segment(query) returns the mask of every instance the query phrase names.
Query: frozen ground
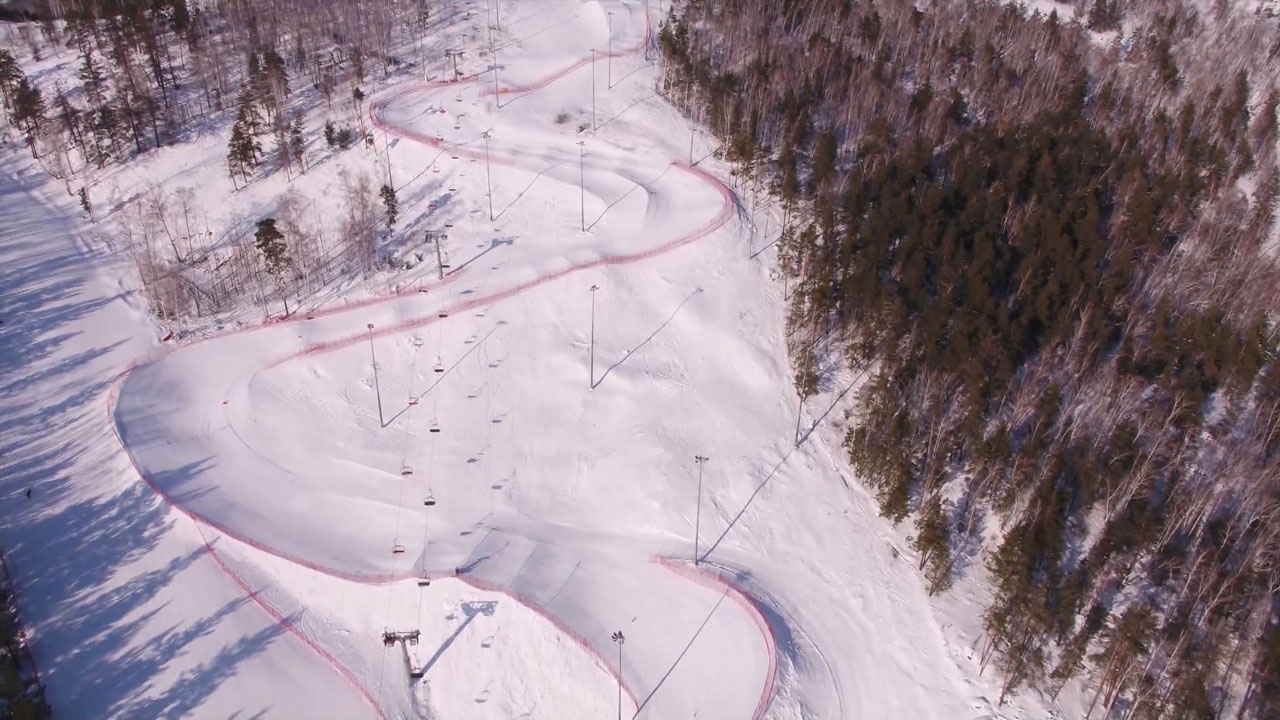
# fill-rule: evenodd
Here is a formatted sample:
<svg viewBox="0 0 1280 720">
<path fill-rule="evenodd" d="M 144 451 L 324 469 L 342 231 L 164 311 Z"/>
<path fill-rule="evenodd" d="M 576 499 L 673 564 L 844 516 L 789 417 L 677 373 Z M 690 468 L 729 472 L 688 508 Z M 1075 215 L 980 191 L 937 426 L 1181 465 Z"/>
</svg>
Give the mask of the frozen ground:
<svg viewBox="0 0 1280 720">
<path fill-rule="evenodd" d="M 387 132 L 394 180 L 417 229 L 448 229 L 446 278 L 419 271 L 399 296 L 359 297 L 261 328 L 228 332 L 175 348 L 158 348 L 125 289 L 110 245 L 89 243 L 68 204 L 44 195 L 29 176 L 8 178 L 2 202 L 6 388 L 3 542 L 12 548 L 23 602 L 55 706 L 70 716 L 610 718 L 618 700 L 616 631 L 623 631 L 623 713 L 651 719 L 1036 717 L 1050 713 L 1034 697 L 997 709 L 998 678 L 976 674 L 977 591 L 970 583 L 936 607 L 927 597 L 902 535 L 875 515 L 874 504 L 846 475 L 836 426 L 849 378 L 837 375 L 799 417 L 784 346 L 783 305 L 749 216 L 695 136 L 696 168 L 686 164 L 691 128 L 653 93 L 658 71 L 642 61 L 645 3 L 547 0 L 506 4 L 497 44 L 500 92 L 495 95 L 482 12 L 456 15 L 455 38 L 472 42 L 457 85 L 430 78 L 392 88 L 370 103 L 371 119 Z M 417 645 L 383 646 L 383 630 L 419 630 Z M 699 512 L 694 455 L 708 455 Z M 696 524 L 702 566 L 691 566 Z M 592 46 L 616 55 L 589 63 Z M 597 131 L 591 132 L 593 72 Z"/>
</svg>

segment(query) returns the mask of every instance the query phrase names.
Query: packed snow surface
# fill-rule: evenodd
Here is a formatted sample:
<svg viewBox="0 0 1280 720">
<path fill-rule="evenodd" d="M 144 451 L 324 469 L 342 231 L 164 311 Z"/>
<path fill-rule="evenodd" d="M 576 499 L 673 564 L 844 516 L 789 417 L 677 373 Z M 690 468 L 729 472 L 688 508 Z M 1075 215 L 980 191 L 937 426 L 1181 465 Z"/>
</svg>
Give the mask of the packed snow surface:
<svg viewBox="0 0 1280 720">
<path fill-rule="evenodd" d="M 551 718 L 753 719 L 946 718 L 1044 714 L 1036 705 L 994 708 L 991 677 L 977 677 L 973 627 L 949 627 L 974 613 L 934 610 L 899 534 L 875 516 L 874 503 L 844 477 L 837 423 L 851 378 L 839 374 L 798 412 L 787 359 L 782 291 L 768 270 L 779 216 L 745 206 L 751 195 L 656 91 L 660 71 L 643 59 L 661 3 L 542 0 L 505 4 L 491 46 L 484 5 L 447 8 L 437 42 L 469 47 L 457 78 L 444 63 L 380 92 L 367 106 L 411 232 L 447 231 L 440 273 L 426 244 L 419 267 L 285 319 L 157 345 L 115 281 L 121 266 L 108 247 L 85 246 L 68 207 L 14 176 L 0 202 L 7 226 L 6 267 L 52 267 L 43 280 L 12 270 L 6 320 L 30 305 L 44 314 L 4 331 L 42 353 L 8 358 L 9 368 L 36 366 L 5 406 L 44 409 L 4 428 L 7 448 L 20 434 L 45 465 L 6 466 L 6 512 L 25 508 L 42 515 L 6 522 L 4 539 L 29 569 L 22 575 L 54 706 L 72 716 Z M 25 507 L 18 491 L 31 481 L 57 489 Z M 418 634 L 385 644 L 384 632 Z M 64 299 L 39 282 L 70 287 Z M 36 569 L 51 552 L 53 572 Z"/>
</svg>

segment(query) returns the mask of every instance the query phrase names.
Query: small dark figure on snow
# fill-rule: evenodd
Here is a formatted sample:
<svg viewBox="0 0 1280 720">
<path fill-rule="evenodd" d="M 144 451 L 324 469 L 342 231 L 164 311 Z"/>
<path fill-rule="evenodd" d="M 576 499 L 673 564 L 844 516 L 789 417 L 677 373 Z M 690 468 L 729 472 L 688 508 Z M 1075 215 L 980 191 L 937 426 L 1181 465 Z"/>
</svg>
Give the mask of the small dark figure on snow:
<svg viewBox="0 0 1280 720">
<path fill-rule="evenodd" d="M 27 488 L 25 492 L 26 498 L 30 499 L 32 495 L 32 488 Z"/>
</svg>

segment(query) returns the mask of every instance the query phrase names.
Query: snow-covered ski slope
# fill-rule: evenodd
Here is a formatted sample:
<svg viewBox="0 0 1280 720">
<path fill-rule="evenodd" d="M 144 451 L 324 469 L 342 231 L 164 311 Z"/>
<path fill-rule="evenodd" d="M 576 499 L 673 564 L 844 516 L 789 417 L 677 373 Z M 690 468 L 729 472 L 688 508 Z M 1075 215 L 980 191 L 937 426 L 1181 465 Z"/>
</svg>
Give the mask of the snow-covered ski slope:
<svg viewBox="0 0 1280 720">
<path fill-rule="evenodd" d="M 31 226 L 3 249 L 57 268 L 85 299 L 70 306 L 32 279 L 28 304 L 51 315 L 29 326 L 35 354 L 6 357 L 31 378 L 10 388 L 26 424 L 5 427 L 6 447 L 22 432 L 33 459 L 6 467 L 6 531 L 18 546 L 53 703 L 72 717 L 581 718 L 626 717 L 705 720 L 1041 716 L 1039 705 L 993 708 L 995 678 L 977 678 L 971 631 L 943 627 L 898 534 L 875 515 L 873 502 L 845 479 L 831 407 L 848 379 L 814 400 L 799 418 L 784 343 L 783 305 L 750 217 L 701 138 L 689 163 L 691 128 L 653 92 L 659 72 L 642 57 L 653 30 L 642 1 L 534 0 L 503 4 L 495 89 L 484 3 L 450 8 L 449 43 L 466 50 L 457 81 L 431 77 L 392 88 L 368 102 L 370 121 L 385 137 L 402 206 L 433 208 L 414 228 L 448 230 L 446 276 L 165 349 L 134 339 L 143 321 L 93 263 L 110 263 L 98 252 L 73 263 L 78 230 L 67 208 L 32 204 L 10 192 L 0 211 Z M 48 496 L 24 506 L 20 487 L 57 478 Z M 417 645 L 383 645 L 386 631 L 420 631 Z M 707 455 L 698 509 L 696 455 Z M 36 245 L 44 233 L 63 256 Z"/>
</svg>

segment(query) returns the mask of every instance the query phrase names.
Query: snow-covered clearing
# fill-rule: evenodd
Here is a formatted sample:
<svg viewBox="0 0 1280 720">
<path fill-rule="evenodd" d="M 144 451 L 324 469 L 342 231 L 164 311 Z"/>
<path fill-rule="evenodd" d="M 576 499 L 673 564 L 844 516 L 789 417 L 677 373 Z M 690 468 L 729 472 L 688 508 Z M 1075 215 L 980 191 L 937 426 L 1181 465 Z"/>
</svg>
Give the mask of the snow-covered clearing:
<svg viewBox="0 0 1280 720">
<path fill-rule="evenodd" d="M 7 178 L 0 206 L 4 227 L 5 446 L 2 542 L 11 548 L 25 616 L 57 710 L 69 717 L 286 717 L 601 718 L 616 712 L 619 647 L 610 635 L 622 631 L 622 714 L 658 720 L 1044 716 L 1034 697 L 995 709 L 999 678 L 977 676 L 974 598 L 967 592 L 938 619 L 900 534 L 876 515 L 874 503 L 845 476 L 838 429 L 840 382 L 810 401 L 799 422 L 784 342 L 783 305 L 761 246 L 715 159 L 687 166 L 691 128 L 654 93 L 658 70 L 643 61 L 644 2 L 507 2 L 498 32 L 501 93 L 493 94 L 482 3 L 457 23 L 474 44 L 455 85 L 430 80 L 391 88 L 369 103 L 370 119 L 385 132 L 403 209 L 421 229 L 447 229 L 449 269 L 443 281 L 421 272 L 401 292 L 161 348 L 121 281 L 123 260 L 106 245 L 87 246 L 71 205 L 35 186 L 32 174 Z M 420 631 L 419 643 L 383 645 L 386 631 Z M 696 454 L 707 456 L 698 510 Z M 696 525 L 702 565 L 691 564 Z M 597 132 L 591 126 L 594 72 Z"/>
</svg>

